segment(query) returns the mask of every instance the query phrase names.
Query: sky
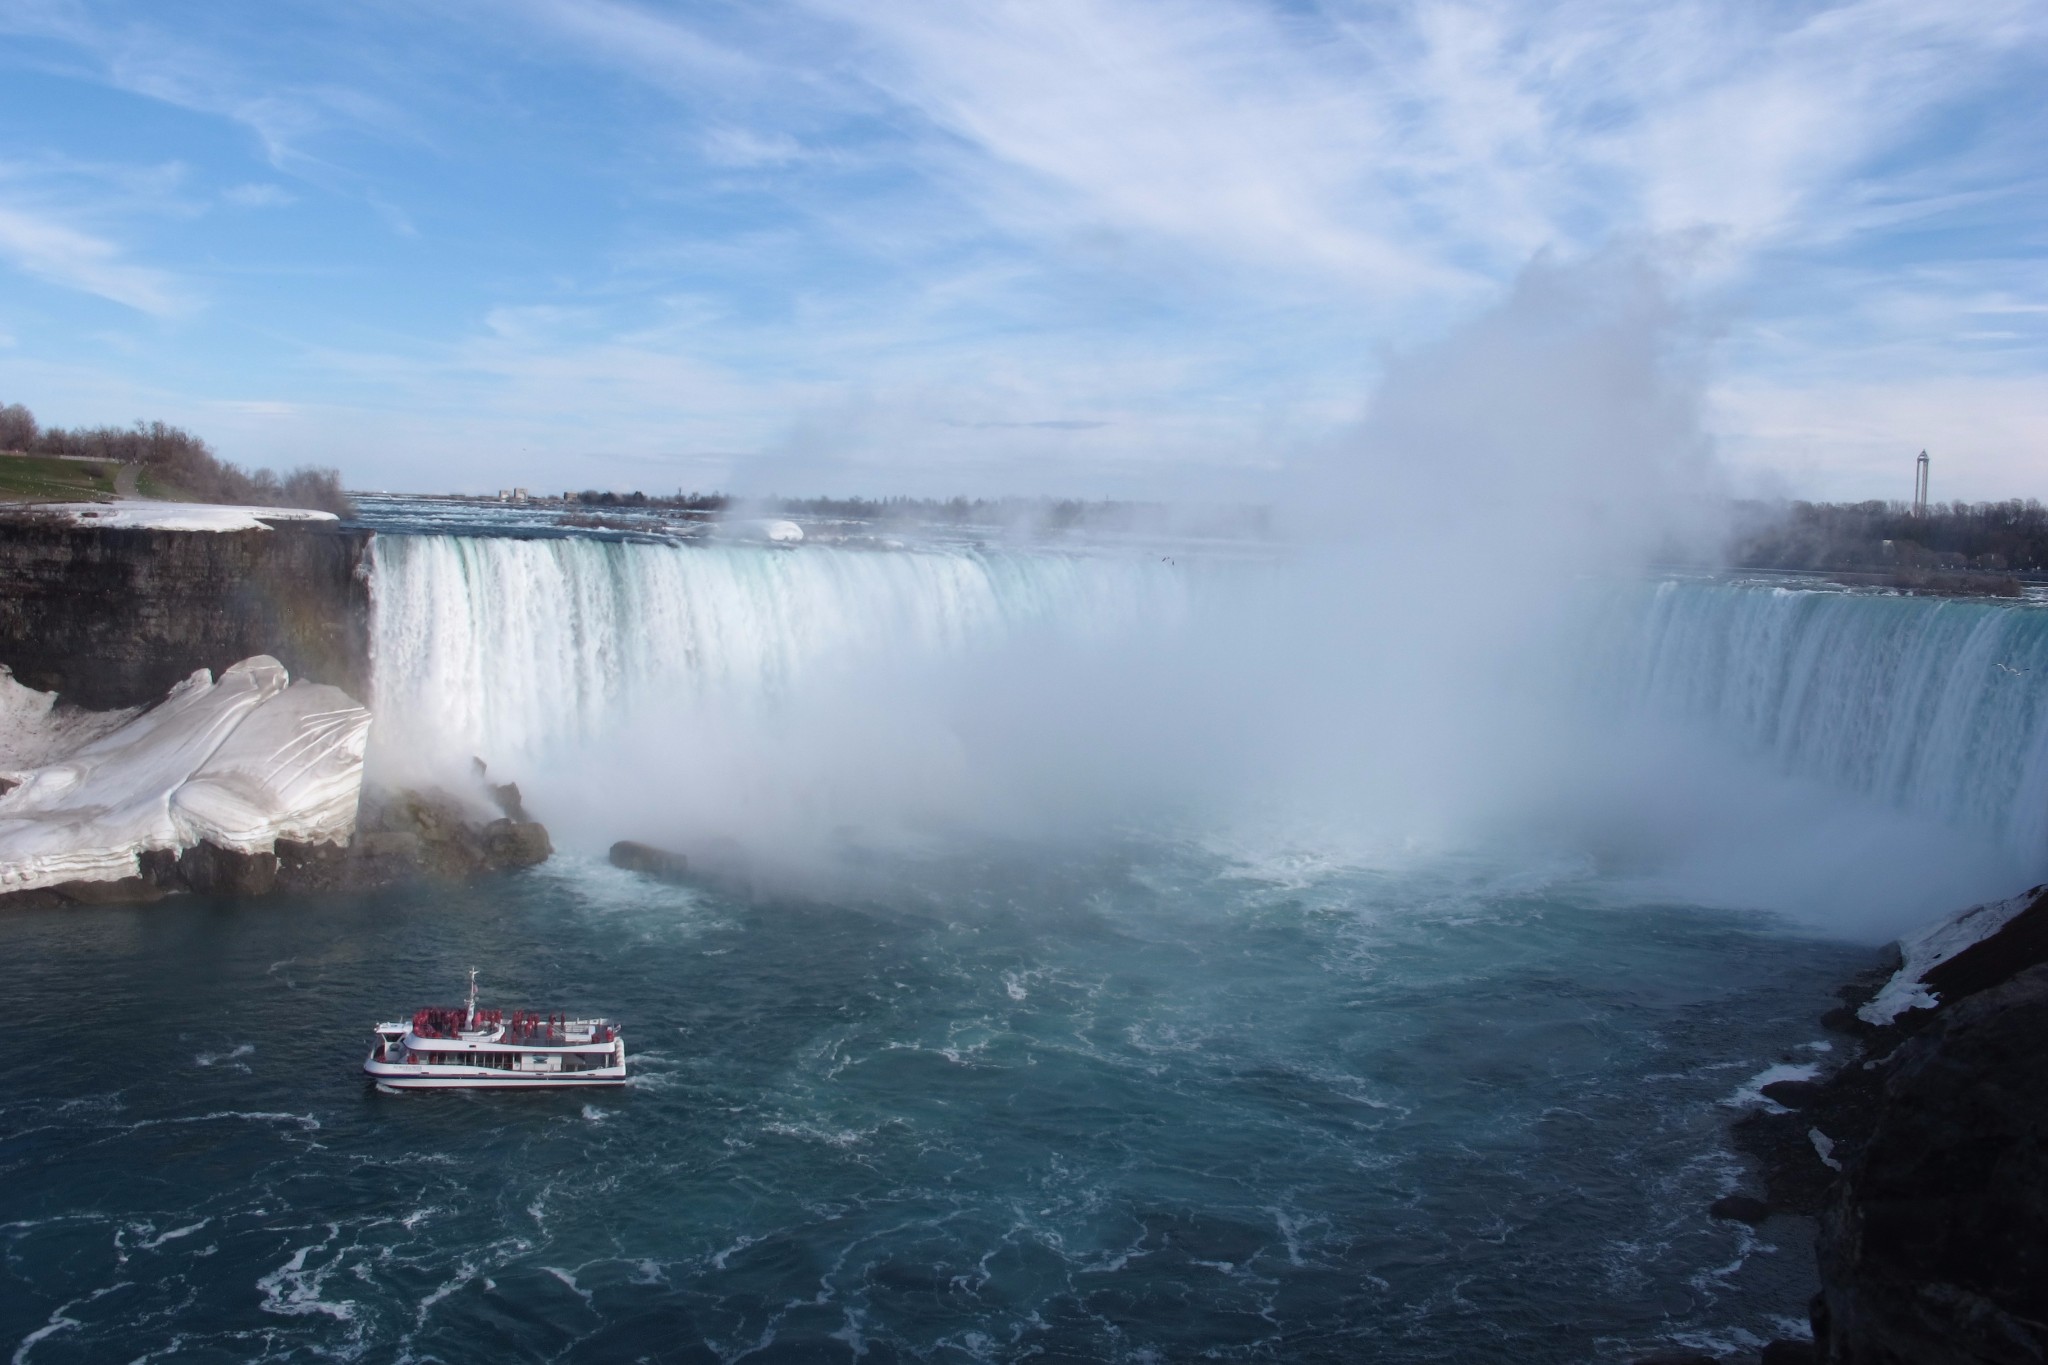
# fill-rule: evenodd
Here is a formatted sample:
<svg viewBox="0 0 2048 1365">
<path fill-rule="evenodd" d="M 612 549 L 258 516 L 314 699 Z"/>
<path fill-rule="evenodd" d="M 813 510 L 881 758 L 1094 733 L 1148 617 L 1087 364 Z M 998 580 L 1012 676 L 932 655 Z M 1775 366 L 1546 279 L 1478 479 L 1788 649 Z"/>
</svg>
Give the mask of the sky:
<svg viewBox="0 0 2048 1365">
<path fill-rule="evenodd" d="M 668 4 L 597 0 L 0 1 L 0 401 L 26 403 L 46 425 L 169 419 L 251 466 L 335 465 L 354 488 L 727 489 L 755 492 L 1251 497 L 1368 421 L 1378 376 L 1500 302 L 1532 265 L 1634 249 L 1662 261 L 1709 357 L 1704 414 L 1741 491 L 1825 498 L 1908 497 L 1914 454 L 1931 450 L 1936 498 L 2048 497 L 2048 7 L 2039 0 L 1855 0 L 1843 4 L 1240 0 L 770 0 Z"/>
</svg>

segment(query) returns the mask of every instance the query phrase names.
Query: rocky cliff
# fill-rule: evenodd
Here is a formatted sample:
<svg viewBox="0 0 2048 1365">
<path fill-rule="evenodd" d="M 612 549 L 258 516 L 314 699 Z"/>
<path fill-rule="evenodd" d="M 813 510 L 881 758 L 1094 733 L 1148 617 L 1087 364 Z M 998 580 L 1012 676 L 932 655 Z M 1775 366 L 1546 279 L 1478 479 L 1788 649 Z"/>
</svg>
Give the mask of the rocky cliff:
<svg viewBox="0 0 2048 1365">
<path fill-rule="evenodd" d="M 1812 1359 L 1828 1365 L 2040 1365 L 2048 1360 L 2048 886 L 2008 901 L 1970 908 L 1903 941 L 1893 966 L 1845 989 L 1845 1005 L 1825 1022 L 1852 1035 L 1855 1045 L 1838 1069 L 1823 1079 L 1764 1087 L 1778 1107 L 1737 1124 L 1736 1143 L 1760 1162 L 1765 1197 L 1724 1199 L 1715 1213 L 1755 1221 L 1773 1212 L 1819 1215 L 1816 1251 L 1823 1291 L 1814 1299 Z"/>
<path fill-rule="evenodd" d="M 26 687 L 58 693 L 66 704 L 99 710 L 150 705 L 199 668 L 219 674 L 242 659 L 265 653 L 278 659 L 294 676 L 336 686 L 356 697 L 368 696 L 368 591 L 364 562 L 370 532 L 340 528 L 330 522 L 280 522 L 272 529 L 214 532 L 72 525 L 31 519 L 0 521 L 0 659 Z"/>
<path fill-rule="evenodd" d="M 1873 1119 L 1824 1209 L 1817 1246 L 1823 1289 L 1813 1312 L 1818 1359 L 1843 1365 L 2003 1365 L 2048 1360 L 2048 966 L 2039 966 L 1957 1002 L 1893 1055 Z"/>
</svg>

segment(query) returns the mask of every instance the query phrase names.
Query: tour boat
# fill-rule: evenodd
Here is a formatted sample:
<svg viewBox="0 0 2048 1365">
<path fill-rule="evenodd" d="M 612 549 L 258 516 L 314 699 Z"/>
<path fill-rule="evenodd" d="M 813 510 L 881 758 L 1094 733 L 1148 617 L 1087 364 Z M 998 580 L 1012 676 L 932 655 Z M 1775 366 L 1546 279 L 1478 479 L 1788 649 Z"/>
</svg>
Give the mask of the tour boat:
<svg viewBox="0 0 2048 1365">
<path fill-rule="evenodd" d="M 475 1088 L 538 1088 L 624 1085 L 626 1077 L 625 1046 L 620 1028 L 606 1019 L 478 1009 L 475 969 L 471 971 L 468 1004 L 463 1008 L 423 1008 L 409 1021 L 375 1025 L 377 1040 L 363 1068 L 378 1084 L 396 1089 Z"/>
</svg>

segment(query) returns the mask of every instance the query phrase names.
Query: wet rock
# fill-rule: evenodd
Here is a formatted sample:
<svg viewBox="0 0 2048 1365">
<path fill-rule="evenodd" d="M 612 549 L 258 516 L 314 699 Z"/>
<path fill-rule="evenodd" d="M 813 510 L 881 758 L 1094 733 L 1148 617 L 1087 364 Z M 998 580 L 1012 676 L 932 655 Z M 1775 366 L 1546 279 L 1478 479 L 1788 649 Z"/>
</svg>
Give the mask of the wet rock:
<svg viewBox="0 0 2048 1365">
<path fill-rule="evenodd" d="M 379 859 L 400 859 L 416 861 L 421 857 L 422 842 L 420 836 L 414 832 L 395 830 L 374 830 L 358 834 L 352 846 L 360 857 Z"/>
<path fill-rule="evenodd" d="M 16 893 L 0 899 L 8 906 L 32 908 L 78 905 L 85 906 L 148 903 L 162 899 L 171 892 L 151 878 L 137 877 L 114 881 L 66 883 L 56 887 Z"/>
<path fill-rule="evenodd" d="M 1972 1365 L 2048 1360 L 2048 1320 L 2041 1287 L 2048 1282 L 2048 1047 L 2048 964 L 1949 1005 L 1892 1056 L 1871 1132 L 1849 1159 L 1824 1213 L 1817 1247 L 1824 1290 L 1814 1312 L 1817 1360 L 1834 1365 Z"/>
<path fill-rule="evenodd" d="M 1730 1133 L 1737 1148 L 1755 1159 L 1764 1179 L 1766 1201 L 1775 1211 L 1811 1216 L 1820 1213 L 1838 1173 L 1824 1162 L 1810 1135 L 1817 1128 L 1833 1141 L 1828 1156 L 1840 1162 L 1852 1154 L 1869 1131 L 1880 1099 L 1885 1073 L 1881 1066 L 1866 1067 L 1859 1061 L 1842 1067 L 1822 1081 L 1805 1083 L 1814 1086 L 1796 1111 L 1753 1112 L 1736 1121 Z"/>
<path fill-rule="evenodd" d="M 516 783 L 492 784 L 487 788 L 493 800 L 507 818 L 519 823 L 533 823 L 524 806 L 521 791 Z"/>
<path fill-rule="evenodd" d="M 272 852 L 250 854 L 221 848 L 209 842 L 202 842 L 186 850 L 178 857 L 177 872 L 186 889 L 199 894 L 242 896 L 267 895 L 276 889 L 279 860 Z"/>
<path fill-rule="evenodd" d="M 1811 1080 L 1783 1080 L 1761 1086 L 1761 1092 L 1764 1097 L 1789 1109 L 1802 1109 L 1816 1102 L 1823 1095 L 1823 1088 L 1820 1082 Z"/>
<path fill-rule="evenodd" d="M 483 856 L 492 870 L 533 866 L 546 861 L 552 854 L 551 840 L 545 828 L 536 822 L 518 820 L 508 817 L 489 823 L 482 831 Z"/>
<path fill-rule="evenodd" d="M 1766 1344 L 1761 1353 L 1761 1365 L 1813 1365 L 1817 1359 L 1814 1344 L 1808 1341 L 1781 1339 Z"/>
<path fill-rule="evenodd" d="M 1732 1194 L 1716 1200 L 1709 1206 L 1709 1214 L 1714 1218 L 1756 1225 L 1765 1221 L 1772 1213 L 1772 1206 L 1762 1199 L 1740 1194 Z"/>
<path fill-rule="evenodd" d="M 608 857 L 612 865 L 667 881 L 681 881 L 687 878 L 689 871 L 689 860 L 684 855 L 635 841 L 621 840 L 611 846 Z"/>
<path fill-rule="evenodd" d="M 1714 1356 L 1687 1350 L 1659 1351 L 1657 1353 L 1633 1358 L 1629 1365 L 1719 1365 Z"/>
</svg>

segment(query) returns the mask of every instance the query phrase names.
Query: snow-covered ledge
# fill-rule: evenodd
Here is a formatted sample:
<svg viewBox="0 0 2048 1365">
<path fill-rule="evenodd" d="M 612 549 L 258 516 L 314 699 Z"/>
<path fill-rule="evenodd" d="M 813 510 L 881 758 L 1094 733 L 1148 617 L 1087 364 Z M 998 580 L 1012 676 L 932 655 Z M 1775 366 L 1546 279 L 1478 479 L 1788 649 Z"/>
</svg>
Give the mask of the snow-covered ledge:
<svg viewBox="0 0 2048 1365">
<path fill-rule="evenodd" d="M 141 875 L 140 854 L 154 850 L 182 850 L 204 842 L 243 854 L 273 850 L 276 840 L 344 843 L 354 832 L 371 713 L 336 687 L 290 680 L 283 664 L 260 655 L 227 668 L 217 681 L 203 668 L 175 687 L 163 702 L 146 711 L 95 715 L 56 708 L 52 697 L 0 676 L 0 782 L 16 784 L 0 796 L 0 894 L 77 882 L 116 881 Z"/>
<path fill-rule="evenodd" d="M 1877 994 L 1857 1011 L 1859 1017 L 1871 1025 L 1891 1025 L 1901 1013 L 1917 1008 L 1933 1009 L 1942 1002 L 1924 980 L 1930 971 L 2004 929 L 2007 924 L 2034 902 L 2042 889 L 2038 887 L 2014 897 L 1969 907 L 1897 941 L 1904 962 Z"/>
<path fill-rule="evenodd" d="M 118 500 L 101 503 L 55 503 L 35 505 L 32 510 L 39 516 L 58 516 L 80 526 L 220 532 L 273 529 L 267 523 L 283 521 L 339 522 L 333 513 L 309 509 L 133 500 Z"/>
</svg>

